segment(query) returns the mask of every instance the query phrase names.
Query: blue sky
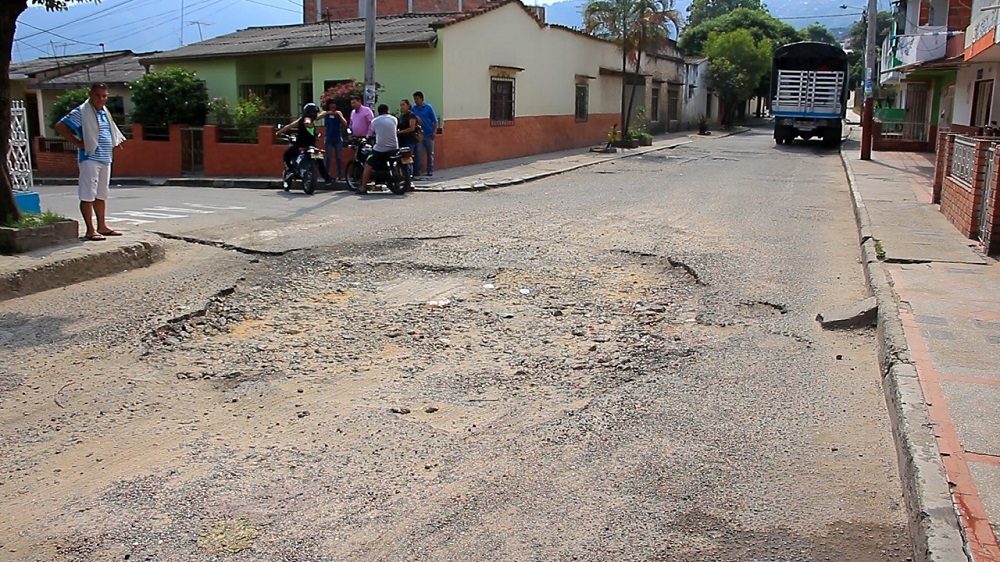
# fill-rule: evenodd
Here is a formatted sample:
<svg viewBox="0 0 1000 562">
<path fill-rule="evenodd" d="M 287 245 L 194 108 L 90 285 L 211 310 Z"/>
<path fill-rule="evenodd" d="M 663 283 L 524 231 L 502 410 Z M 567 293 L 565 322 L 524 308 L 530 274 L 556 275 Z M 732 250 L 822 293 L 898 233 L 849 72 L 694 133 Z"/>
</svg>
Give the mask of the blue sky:
<svg viewBox="0 0 1000 562">
<path fill-rule="evenodd" d="M 87 2 L 74 4 L 65 12 L 48 12 L 38 7 L 31 7 L 19 17 L 12 60 L 18 61 L 47 56 L 101 51 L 101 42 L 107 51 L 129 49 L 136 52 L 173 49 L 180 46 L 182 30 L 185 44 L 199 41 L 199 21 L 201 37 L 208 38 L 253 26 L 302 23 L 302 0 L 103 0 L 99 3 Z M 867 0 L 768 0 L 776 15 L 818 14 L 845 13 L 838 9 L 841 3 L 852 5 L 864 4 Z M 526 4 L 559 4 L 550 9 L 552 23 L 578 24 L 580 8 L 586 0 L 555 2 L 551 0 L 525 0 Z M 858 16 L 820 20 L 830 26 L 847 25 Z M 683 11 L 691 0 L 675 0 L 676 7 Z M 807 18 L 788 22 L 799 26 L 811 23 Z M 184 8 L 183 29 L 181 14 L 182 3 Z M 888 0 L 879 0 L 880 5 L 886 5 Z"/>
<path fill-rule="evenodd" d="M 179 47 L 181 39 L 181 6 L 184 5 L 184 42 L 190 43 L 199 41 L 199 27 L 194 22 L 201 22 L 201 31 L 206 38 L 253 26 L 302 23 L 301 0 L 182 0 L 103 0 L 99 3 L 79 3 L 62 12 L 48 12 L 38 7 L 31 7 L 19 17 L 12 57 L 16 62 L 46 56 L 102 51 L 99 43 L 105 43 L 105 50 L 130 49 L 134 51 L 167 50 Z"/>
</svg>

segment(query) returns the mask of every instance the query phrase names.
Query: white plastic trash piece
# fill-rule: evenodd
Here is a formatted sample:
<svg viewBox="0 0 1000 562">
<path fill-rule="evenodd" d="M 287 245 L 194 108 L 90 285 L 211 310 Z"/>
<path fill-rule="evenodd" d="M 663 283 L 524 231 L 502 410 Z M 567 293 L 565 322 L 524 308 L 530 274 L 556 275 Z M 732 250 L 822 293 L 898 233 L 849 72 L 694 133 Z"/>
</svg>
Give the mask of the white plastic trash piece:
<svg viewBox="0 0 1000 562">
<path fill-rule="evenodd" d="M 495 285 L 490 283 L 487 283 L 482 286 L 483 289 L 487 289 L 490 290 L 495 289 Z"/>
<path fill-rule="evenodd" d="M 528 295 L 532 292 L 528 289 L 520 289 L 520 291 L 519 291 L 521 295 Z"/>
<path fill-rule="evenodd" d="M 442 299 L 440 300 L 435 300 L 427 301 L 426 304 L 430 306 L 441 307 L 447 306 L 451 301 L 448 299 Z"/>
</svg>

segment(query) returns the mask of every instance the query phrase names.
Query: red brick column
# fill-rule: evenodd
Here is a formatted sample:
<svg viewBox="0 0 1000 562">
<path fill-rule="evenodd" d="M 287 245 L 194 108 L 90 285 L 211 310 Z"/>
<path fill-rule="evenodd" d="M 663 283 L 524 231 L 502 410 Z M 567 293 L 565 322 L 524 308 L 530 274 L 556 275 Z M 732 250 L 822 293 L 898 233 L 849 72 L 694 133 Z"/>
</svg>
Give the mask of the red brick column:
<svg viewBox="0 0 1000 562">
<path fill-rule="evenodd" d="M 937 147 L 935 169 L 933 184 L 932 203 L 941 203 L 942 189 L 944 180 L 950 165 L 953 146 L 954 136 L 946 130 L 940 133 Z"/>
<path fill-rule="evenodd" d="M 984 229 L 987 234 L 984 238 L 985 240 L 985 250 L 987 254 L 995 254 L 1000 253 L 1000 199 L 997 192 L 1000 183 L 1000 149 L 994 154 L 993 169 L 993 188 L 990 194 L 988 194 L 988 200 L 985 196 L 982 204 L 987 205 L 987 210 L 986 224 Z"/>
</svg>

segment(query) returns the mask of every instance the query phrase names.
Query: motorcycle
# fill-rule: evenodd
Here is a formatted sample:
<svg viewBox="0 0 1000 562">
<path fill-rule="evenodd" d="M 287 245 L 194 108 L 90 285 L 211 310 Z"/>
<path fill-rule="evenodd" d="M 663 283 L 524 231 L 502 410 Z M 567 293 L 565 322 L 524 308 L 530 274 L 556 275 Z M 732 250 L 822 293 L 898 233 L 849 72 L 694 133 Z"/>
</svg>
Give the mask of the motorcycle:
<svg viewBox="0 0 1000 562">
<path fill-rule="evenodd" d="M 286 192 L 290 190 L 290 182 L 296 179 L 300 180 L 305 193 L 311 195 L 315 192 L 319 167 L 324 165 L 324 151 L 314 146 L 301 147 L 291 169 L 285 163 L 285 169 L 283 175 L 283 188 Z M 285 134 L 278 136 L 291 146 L 295 146 L 296 138 L 295 134 Z M 282 125 L 278 125 L 275 129 L 280 129 Z"/>
<path fill-rule="evenodd" d="M 392 193 L 400 195 L 413 190 L 412 181 L 413 156 L 410 148 L 401 148 L 395 153 L 389 156 L 387 166 L 378 166 L 373 168 L 370 180 L 373 185 L 385 185 Z M 354 157 L 346 166 L 345 173 L 348 185 L 352 191 L 361 192 L 362 176 L 365 163 L 374 149 L 368 138 L 358 137 L 352 137 L 348 142 L 348 146 L 354 149 Z"/>
</svg>

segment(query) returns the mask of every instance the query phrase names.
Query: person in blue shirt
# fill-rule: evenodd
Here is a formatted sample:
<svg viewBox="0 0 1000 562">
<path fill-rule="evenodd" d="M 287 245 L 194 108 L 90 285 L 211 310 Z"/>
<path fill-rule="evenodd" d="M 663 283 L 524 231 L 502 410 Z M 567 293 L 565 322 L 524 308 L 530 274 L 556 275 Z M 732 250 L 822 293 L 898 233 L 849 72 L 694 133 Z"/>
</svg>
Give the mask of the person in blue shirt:
<svg viewBox="0 0 1000 562">
<path fill-rule="evenodd" d="M 438 119 L 432 106 L 425 102 L 424 94 L 420 91 L 415 91 L 413 95 L 414 105 L 412 111 L 420 120 L 422 139 L 417 144 L 415 157 L 414 176 L 422 175 L 433 176 L 434 166 L 434 140 L 438 125 Z"/>
<path fill-rule="evenodd" d="M 325 167 L 330 172 L 331 158 L 336 162 L 336 178 L 343 181 L 344 175 L 342 158 L 343 140 L 343 132 L 347 129 L 348 123 L 342 112 L 337 109 L 334 99 L 329 99 L 326 103 L 324 120 L 325 132 Z"/>
<path fill-rule="evenodd" d="M 94 241 L 105 240 L 107 236 L 118 236 L 122 234 L 106 225 L 106 212 L 113 155 L 113 149 L 125 140 L 106 107 L 109 87 L 101 82 L 91 85 L 87 101 L 75 108 L 55 125 L 55 129 L 64 139 L 78 149 L 78 163 L 79 169 L 78 190 L 79 204 L 86 230 L 85 239 Z M 93 222 L 96 214 L 96 228 Z"/>
</svg>

